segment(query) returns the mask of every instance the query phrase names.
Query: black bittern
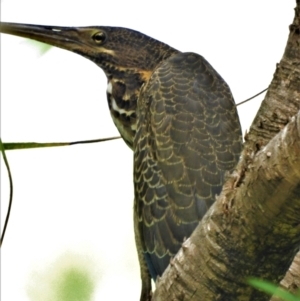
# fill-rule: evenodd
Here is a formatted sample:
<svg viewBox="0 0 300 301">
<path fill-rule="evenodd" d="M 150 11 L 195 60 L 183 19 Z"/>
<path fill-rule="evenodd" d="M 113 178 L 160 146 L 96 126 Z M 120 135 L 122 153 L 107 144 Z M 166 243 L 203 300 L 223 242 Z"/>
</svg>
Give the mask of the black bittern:
<svg viewBox="0 0 300 301">
<path fill-rule="evenodd" d="M 194 53 L 184 53 L 139 32 L 125 28 L 100 26 L 86 27 L 63 27 L 5 23 L 1 23 L 0 32 L 32 39 L 72 51 L 91 60 L 104 71 L 108 79 L 107 90 L 107 98 L 111 116 L 123 139 L 134 152 L 134 180 L 135 196 L 134 209 L 135 235 L 141 269 L 142 285 L 141 300 L 149 300 L 151 293 L 151 277 L 155 279 L 163 273 L 172 258 L 178 251 L 185 238 L 189 237 L 221 190 L 226 172 L 233 169 L 239 157 L 242 143 L 240 123 L 230 89 L 223 79 L 203 57 Z"/>
</svg>

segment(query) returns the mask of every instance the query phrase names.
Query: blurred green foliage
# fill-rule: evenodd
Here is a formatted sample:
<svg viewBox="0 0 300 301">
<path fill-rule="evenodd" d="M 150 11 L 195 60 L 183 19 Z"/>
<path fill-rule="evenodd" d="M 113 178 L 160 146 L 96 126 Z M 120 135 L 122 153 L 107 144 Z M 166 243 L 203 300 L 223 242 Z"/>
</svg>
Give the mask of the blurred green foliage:
<svg viewBox="0 0 300 301">
<path fill-rule="evenodd" d="M 34 40 L 26 39 L 26 43 L 31 46 L 33 47 L 37 50 L 39 55 L 41 56 L 43 55 L 52 48 L 52 46 L 44 43 L 39 42 Z"/>
<path fill-rule="evenodd" d="M 80 269 L 71 267 L 65 271 L 59 276 L 58 281 L 58 285 L 56 289 L 57 300 L 64 301 L 86 301 L 91 300 L 94 290 L 94 284 L 92 279 L 88 272 Z"/>
<path fill-rule="evenodd" d="M 63 254 L 53 262 L 47 265 L 40 266 L 30 275 L 27 287 L 27 293 L 30 300 L 35 301 L 92 301 L 98 280 L 97 273 L 95 269 L 99 268 L 88 254 L 81 254 L 81 255 L 68 252 Z"/>
</svg>

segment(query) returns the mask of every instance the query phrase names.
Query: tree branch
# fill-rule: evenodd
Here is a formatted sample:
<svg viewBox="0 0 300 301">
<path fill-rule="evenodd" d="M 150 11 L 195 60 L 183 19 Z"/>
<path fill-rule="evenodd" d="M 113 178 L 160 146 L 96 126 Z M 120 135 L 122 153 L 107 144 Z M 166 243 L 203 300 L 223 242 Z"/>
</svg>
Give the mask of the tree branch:
<svg viewBox="0 0 300 301">
<path fill-rule="evenodd" d="M 299 87 L 300 79 L 300 10 L 300 1 L 297 0 L 297 6 L 295 9 L 295 16 L 293 22 L 290 26 L 290 32 L 284 54 L 281 61 L 277 66 L 273 79 L 268 90 L 268 92 L 251 126 L 249 134 L 245 138 L 246 141 L 245 146 L 248 152 L 255 152 L 268 143 L 270 139 L 274 137 L 289 121 L 292 116 L 295 116 L 300 108 L 300 91 Z"/>
</svg>

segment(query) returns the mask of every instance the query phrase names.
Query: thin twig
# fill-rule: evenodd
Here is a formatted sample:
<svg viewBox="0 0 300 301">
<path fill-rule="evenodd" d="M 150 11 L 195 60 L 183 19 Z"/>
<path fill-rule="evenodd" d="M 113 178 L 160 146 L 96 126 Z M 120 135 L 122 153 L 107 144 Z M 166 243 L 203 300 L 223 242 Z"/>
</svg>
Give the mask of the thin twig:
<svg viewBox="0 0 300 301">
<path fill-rule="evenodd" d="M 247 102 L 263 93 L 269 89 L 267 88 L 257 94 L 241 102 L 235 105 L 238 106 Z"/>
<path fill-rule="evenodd" d="M 95 143 L 113 140 L 121 138 L 120 136 L 116 137 L 112 137 L 100 139 L 88 140 L 79 141 L 71 142 L 58 142 L 42 143 L 30 142 L 4 143 L 3 144 L 5 150 L 28 149 L 31 148 L 56 147 L 63 146 L 69 146 L 79 144 Z"/>
<path fill-rule="evenodd" d="M 2 247 L 2 245 L 4 238 L 11 210 L 12 205 L 13 193 L 13 182 L 11 173 L 8 161 L 5 153 L 4 146 L 0 137 L 0 146 L 1 152 L 3 156 L 3 159 L 5 163 L 6 168 L 8 173 L 10 190 L 9 203 L 7 212 L 3 229 L 0 240 L 0 247 Z"/>
</svg>

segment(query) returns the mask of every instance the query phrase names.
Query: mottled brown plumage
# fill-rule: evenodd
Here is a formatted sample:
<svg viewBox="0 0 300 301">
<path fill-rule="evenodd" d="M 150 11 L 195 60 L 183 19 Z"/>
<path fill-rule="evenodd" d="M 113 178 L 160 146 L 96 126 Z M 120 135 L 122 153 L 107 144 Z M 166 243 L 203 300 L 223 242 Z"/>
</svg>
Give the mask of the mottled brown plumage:
<svg viewBox="0 0 300 301">
<path fill-rule="evenodd" d="M 233 169 L 238 159 L 241 149 L 241 132 L 239 120 L 230 90 L 226 83 L 202 56 L 192 53 L 182 53 L 167 45 L 138 32 L 124 28 L 94 26 L 96 27 L 63 27 L 5 23 L 0 23 L 0 32 L 27 37 L 75 52 L 95 62 L 105 73 L 108 79 L 107 98 L 110 111 L 113 120 L 124 140 L 134 150 L 134 186 L 135 190 L 134 213 L 135 235 L 141 270 L 142 284 L 141 300 L 146 301 L 151 299 L 151 282 L 150 275 L 154 279 L 166 269 L 172 256 L 176 254 L 185 238 L 189 237 L 215 199 L 216 195 L 220 193 L 224 180 L 225 172 Z"/>
<path fill-rule="evenodd" d="M 185 238 L 189 237 L 215 199 L 216 195 L 220 193 L 224 180 L 225 172 L 233 169 L 238 159 L 241 149 L 241 132 L 236 110 L 231 93 L 226 83 L 203 57 L 193 53 L 181 53 L 170 57 L 161 63 L 141 92 L 137 110 L 138 122 L 134 145 L 134 171 L 135 193 L 135 211 L 138 215 L 138 223 L 137 227 L 142 235 L 143 248 L 146 253 L 147 258 L 152 264 L 151 276 L 161 275 L 169 263 L 171 257 L 175 255 Z"/>
</svg>

